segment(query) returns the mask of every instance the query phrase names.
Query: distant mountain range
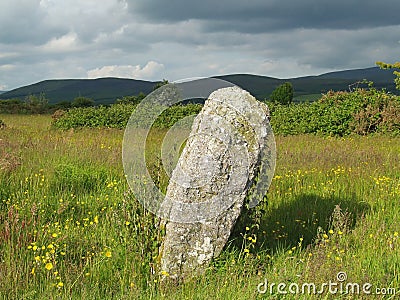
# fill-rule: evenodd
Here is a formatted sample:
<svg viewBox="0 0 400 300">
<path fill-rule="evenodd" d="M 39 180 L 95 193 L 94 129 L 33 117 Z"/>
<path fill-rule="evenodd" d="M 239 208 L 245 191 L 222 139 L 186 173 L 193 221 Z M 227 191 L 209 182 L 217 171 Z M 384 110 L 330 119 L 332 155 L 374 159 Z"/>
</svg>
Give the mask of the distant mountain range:
<svg viewBox="0 0 400 300">
<path fill-rule="evenodd" d="M 258 99 L 263 99 L 268 98 L 274 89 L 279 85 L 285 82 L 291 82 L 294 88 L 295 94 L 295 100 L 302 101 L 311 101 L 317 99 L 321 94 L 331 90 L 348 90 L 357 86 L 357 82 L 366 79 L 373 82 L 377 88 L 385 88 L 389 91 L 396 92 L 395 86 L 393 82 L 394 76 L 391 70 L 382 70 L 377 67 L 349 70 L 328 73 L 316 76 L 309 76 L 285 79 L 281 79 L 263 76 L 247 74 L 239 74 L 219 76 L 214 77 L 231 82 L 247 90 Z M 150 93 L 157 82 L 130 79 L 110 78 L 100 78 L 98 79 L 75 79 L 47 80 L 1 93 L 0 94 L 0 99 L 9 99 L 16 98 L 23 99 L 27 96 L 32 95 L 37 95 L 44 93 L 49 102 L 53 104 L 63 101 L 70 101 L 79 96 L 91 97 L 98 104 L 109 104 L 115 102 L 115 100 L 124 96 L 136 95 L 142 92 L 146 94 Z"/>
<path fill-rule="evenodd" d="M 23 99 L 27 96 L 32 95 L 39 95 L 43 92 L 48 100 L 52 104 L 64 101 L 71 101 L 75 98 L 81 96 L 92 98 L 98 104 L 107 104 L 115 102 L 115 100 L 124 96 L 132 95 L 136 95 L 142 92 L 146 94 L 151 92 L 156 82 L 129 79 L 111 78 L 101 78 L 97 79 L 73 79 L 47 80 L 15 89 L 4 93 L 0 95 L 0 99 L 9 99 L 16 98 Z"/>
<path fill-rule="evenodd" d="M 320 97 L 321 93 L 325 93 L 330 90 L 338 91 L 343 90 L 348 90 L 362 85 L 356 83 L 365 79 L 374 82 L 375 88 L 385 88 L 389 91 L 395 93 L 396 91 L 394 80 L 393 70 L 383 70 L 377 67 L 348 70 L 326 73 L 318 76 L 309 76 L 285 79 L 280 79 L 262 76 L 237 74 L 235 75 L 218 76 L 220 78 L 233 83 L 247 90 L 258 99 L 263 99 L 268 98 L 274 89 L 279 85 L 285 82 L 291 82 L 294 89 L 294 98 L 301 101 L 314 100 Z"/>
</svg>

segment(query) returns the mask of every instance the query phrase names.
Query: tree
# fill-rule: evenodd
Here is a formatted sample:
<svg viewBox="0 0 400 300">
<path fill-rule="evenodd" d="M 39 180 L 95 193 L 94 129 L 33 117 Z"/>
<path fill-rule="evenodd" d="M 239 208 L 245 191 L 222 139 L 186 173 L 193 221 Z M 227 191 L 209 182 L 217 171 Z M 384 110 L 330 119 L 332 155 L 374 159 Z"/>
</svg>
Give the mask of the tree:
<svg viewBox="0 0 400 300">
<path fill-rule="evenodd" d="M 154 85 L 153 90 L 153 91 L 159 88 L 164 85 L 169 84 L 169 81 L 165 79 L 164 79 L 160 82 L 158 82 Z"/>
<path fill-rule="evenodd" d="M 400 69 L 400 62 L 396 62 L 392 64 L 390 64 L 382 62 L 376 62 L 376 66 L 377 65 L 382 69 Z M 395 70 L 393 73 L 397 77 L 394 79 L 395 85 L 396 83 L 396 88 L 400 90 L 400 72 Z"/>
<path fill-rule="evenodd" d="M 86 97 L 79 96 L 81 97 L 77 97 L 71 102 L 72 107 L 88 107 L 93 106 L 95 105 L 95 101 L 93 99 Z"/>
<path fill-rule="evenodd" d="M 44 93 L 40 93 L 37 97 L 37 95 L 30 95 L 25 97 L 25 104 L 28 110 L 32 113 L 36 113 L 38 114 L 45 113 L 48 108 L 48 99 L 46 98 Z"/>
<path fill-rule="evenodd" d="M 121 98 L 116 100 L 116 103 L 119 104 L 133 104 L 135 105 L 140 103 L 146 96 L 143 92 L 140 92 L 138 95 L 134 96 L 124 96 Z"/>
<path fill-rule="evenodd" d="M 272 93 L 270 97 L 270 101 L 277 102 L 283 105 L 287 105 L 293 102 L 293 87 L 291 83 L 289 82 L 285 82 L 285 83 L 277 87 Z"/>
</svg>

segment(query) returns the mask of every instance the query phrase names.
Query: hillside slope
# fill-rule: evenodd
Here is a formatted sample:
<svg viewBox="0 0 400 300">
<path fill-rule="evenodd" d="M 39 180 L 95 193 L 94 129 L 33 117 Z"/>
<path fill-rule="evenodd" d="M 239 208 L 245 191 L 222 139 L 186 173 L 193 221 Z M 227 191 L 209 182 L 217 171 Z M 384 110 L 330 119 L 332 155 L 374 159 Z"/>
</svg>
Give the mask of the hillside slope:
<svg viewBox="0 0 400 300">
<path fill-rule="evenodd" d="M 98 79 L 74 79 L 52 80 L 47 80 L 27 86 L 21 87 L 5 93 L 0 96 L 3 99 L 18 98 L 23 99 L 29 95 L 37 95 L 43 92 L 50 103 L 55 103 L 63 101 L 70 101 L 79 96 L 91 97 L 98 104 L 106 104 L 115 102 L 116 99 L 125 96 L 132 95 L 136 95 L 142 92 L 146 94 L 150 93 L 156 83 L 148 81 L 114 78 L 100 78 Z"/>
<path fill-rule="evenodd" d="M 309 76 L 285 79 L 278 79 L 269 77 L 244 74 L 218 76 L 216 77 L 233 83 L 247 90 L 259 99 L 264 99 L 268 97 L 277 86 L 285 82 L 291 82 L 294 88 L 294 94 L 295 98 L 301 96 L 325 93 L 330 90 L 347 90 L 351 87 L 354 87 L 356 82 L 366 79 L 374 82 L 377 88 L 385 88 L 392 92 L 396 92 L 395 85 L 393 81 L 395 78 L 391 70 L 382 70 L 377 67 L 372 68 L 349 70 L 344 71 L 332 72 L 316 76 Z"/>
<path fill-rule="evenodd" d="M 322 93 L 332 90 L 347 90 L 352 87 L 355 87 L 354 83 L 366 79 L 374 82 L 377 88 L 385 88 L 389 91 L 396 92 L 395 86 L 393 82 L 394 76 L 391 70 L 382 70 L 377 67 L 372 68 L 349 70 L 328 73 L 316 76 L 310 76 L 285 79 L 281 79 L 264 76 L 248 74 L 237 74 L 218 76 L 215 77 L 231 82 L 247 90 L 257 98 L 261 100 L 267 98 L 277 86 L 287 81 L 292 83 L 295 91 L 295 99 L 314 99 Z M 124 96 L 136 95 L 142 92 L 146 94 L 151 92 L 156 82 L 130 79 L 110 78 L 100 78 L 98 79 L 78 79 L 48 80 L 15 89 L 4 93 L 0 95 L 0 99 L 5 99 L 18 98 L 23 100 L 27 95 L 38 95 L 43 92 L 50 103 L 55 103 L 63 101 L 70 101 L 79 96 L 91 97 L 98 104 L 109 104 Z"/>
</svg>

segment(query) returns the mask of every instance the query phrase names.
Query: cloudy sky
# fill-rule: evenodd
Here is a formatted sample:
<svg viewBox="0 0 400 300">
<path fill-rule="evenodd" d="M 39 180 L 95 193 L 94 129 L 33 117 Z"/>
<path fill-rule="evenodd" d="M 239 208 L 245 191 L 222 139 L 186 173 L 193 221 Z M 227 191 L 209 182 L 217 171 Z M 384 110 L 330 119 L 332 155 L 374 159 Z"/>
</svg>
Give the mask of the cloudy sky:
<svg viewBox="0 0 400 300">
<path fill-rule="evenodd" d="M 200 1 L 178 0 L 161 1 L 147 0 L 0 0 L 0 90 L 8 90 L 47 79 L 72 78 L 122 77 L 149 80 L 167 79 L 171 81 L 191 77 L 239 73 L 249 73 L 284 78 L 323 73 L 329 71 L 373 66 L 377 60 L 392 62 L 400 60 L 400 0 L 301 0 L 236 0 Z"/>
</svg>

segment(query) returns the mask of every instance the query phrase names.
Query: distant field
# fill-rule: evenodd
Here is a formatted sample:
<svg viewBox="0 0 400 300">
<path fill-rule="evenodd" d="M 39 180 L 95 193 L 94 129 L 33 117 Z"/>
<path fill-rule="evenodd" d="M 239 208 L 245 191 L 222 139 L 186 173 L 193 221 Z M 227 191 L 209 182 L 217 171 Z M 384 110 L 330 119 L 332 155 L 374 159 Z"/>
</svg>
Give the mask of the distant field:
<svg viewBox="0 0 400 300">
<path fill-rule="evenodd" d="M 82 129 L 62 131 L 50 128 L 51 116 L 28 116 L 0 115 L 7 126 L 0 133 L 0 299 L 263 299 L 294 299 L 294 294 L 280 295 L 276 289 L 261 296 L 256 287 L 265 282 L 291 284 L 315 283 L 319 288 L 325 283 L 338 282 L 337 273 L 346 272 L 344 283 L 371 283 L 371 296 L 334 294 L 314 295 L 297 294 L 296 299 L 348 299 L 355 298 L 382 299 L 382 290 L 387 294 L 384 299 L 396 299 L 394 292 L 400 293 L 400 210 L 400 139 L 383 136 L 328 138 L 307 135 L 276 137 L 278 153 L 277 168 L 267 199 L 254 210 L 245 212 L 238 223 L 227 247 L 213 263 L 205 275 L 179 286 L 165 286 L 159 283 L 158 250 L 163 233 L 155 225 L 157 221 L 130 195 L 124 176 L 121 160 L 122 129 Z M 158 151 L 165 130 L 157 130 L 149 138 L 149 169 L 155 181 L 165 187 L 167 180 L 160 169 L 160 155 Z"/>
</svg>

